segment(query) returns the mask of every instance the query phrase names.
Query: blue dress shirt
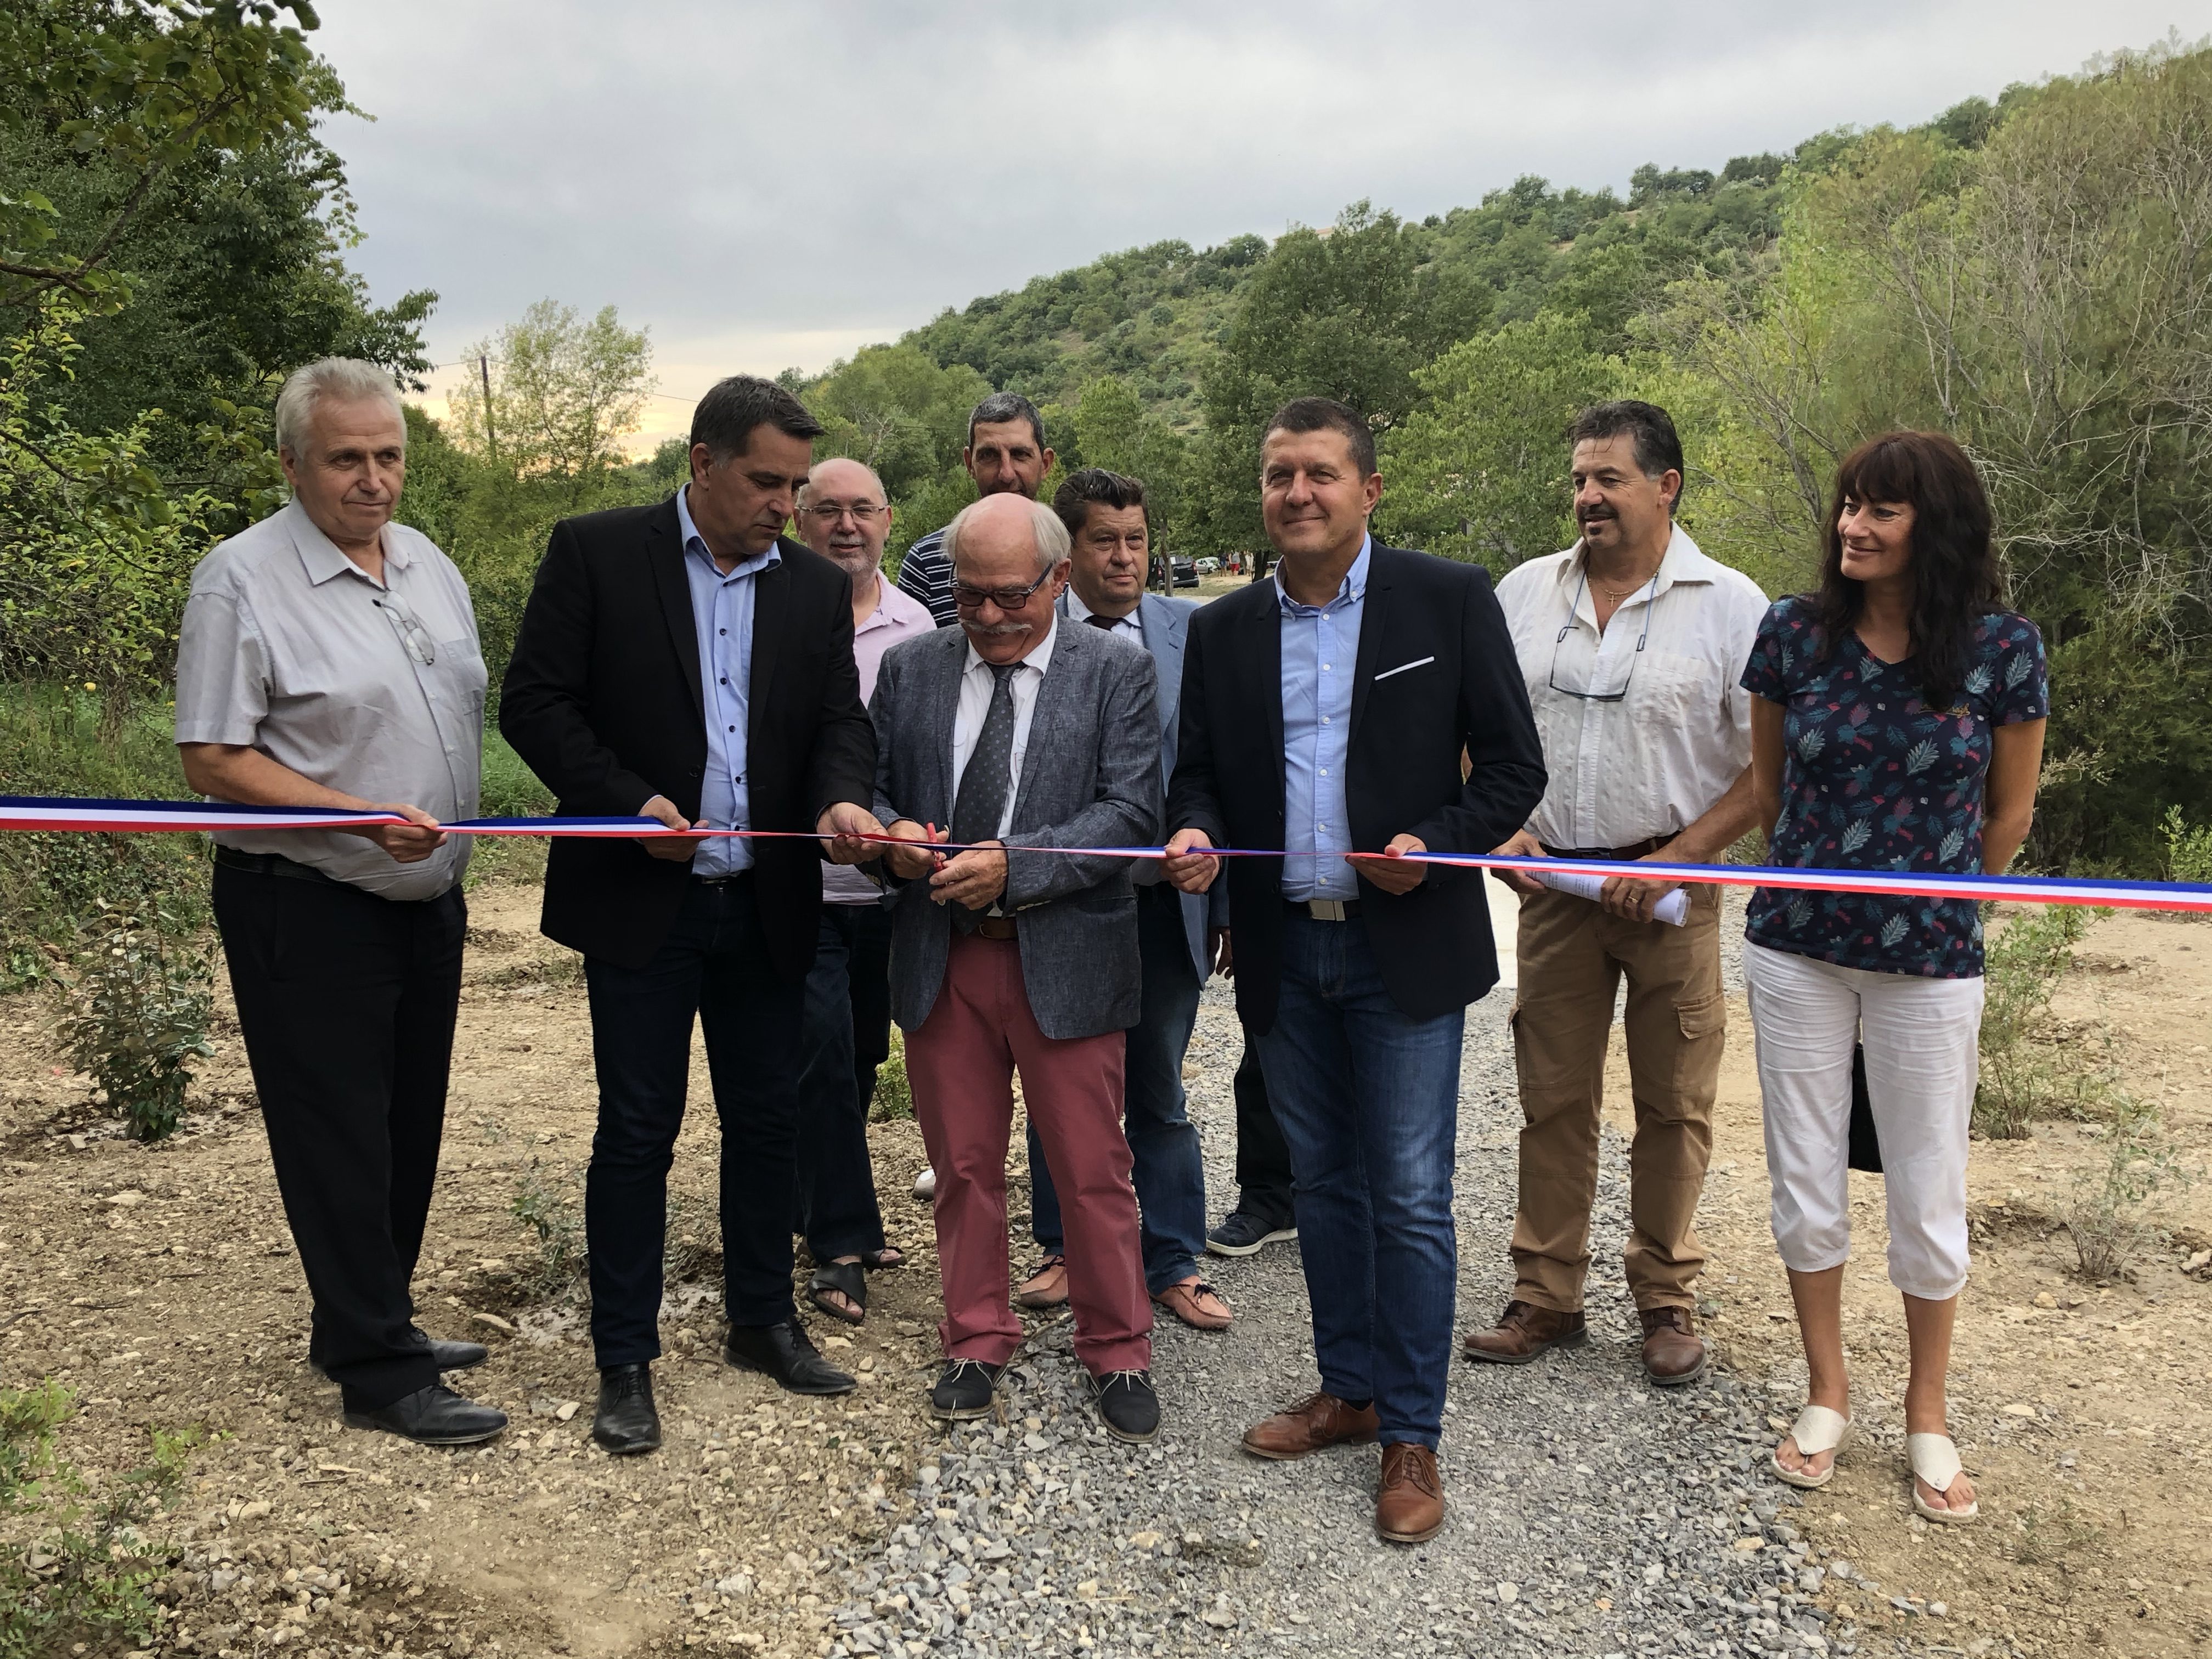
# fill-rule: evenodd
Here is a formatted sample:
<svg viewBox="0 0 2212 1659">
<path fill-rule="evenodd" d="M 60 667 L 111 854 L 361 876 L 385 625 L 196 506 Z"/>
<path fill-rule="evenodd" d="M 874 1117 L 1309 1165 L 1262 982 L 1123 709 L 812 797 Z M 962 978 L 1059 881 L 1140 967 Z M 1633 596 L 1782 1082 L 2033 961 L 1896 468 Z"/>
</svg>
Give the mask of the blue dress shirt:
<svg viewBox="0 0 2212 1659">
<path fill-rule="evenodd" d="M 741 562 L 726 574 L 715 562 L 688 511 L 688 486 L 676 498 L 699 654 L 708 751 L 698 816 L 713 828 L 750 828 L 746 769 L 755 587 L 750 579 L 781 560 L 777 547 Z M 690 868 L 697 875 L 717 878 L 748 869 L 756 862 L 750 841 L 712 838 L 700 841 Z"/>
<path fill-rule="evenodd" d="M 1295 602 L 1282 587 L 1279 566 L 1275 577 L 1280 617 L 1283 726 L 1285 756 L 1285 851 L 1282 891 L 1291 900 L 1357 898 L 1358 887 L 1352 867 L 1340 854 L 1351 848 L 1345 781 L 1357 653 L 1372 539 L 1366 538 L 1338 593 L 1322 607 Z"/>
</svg>

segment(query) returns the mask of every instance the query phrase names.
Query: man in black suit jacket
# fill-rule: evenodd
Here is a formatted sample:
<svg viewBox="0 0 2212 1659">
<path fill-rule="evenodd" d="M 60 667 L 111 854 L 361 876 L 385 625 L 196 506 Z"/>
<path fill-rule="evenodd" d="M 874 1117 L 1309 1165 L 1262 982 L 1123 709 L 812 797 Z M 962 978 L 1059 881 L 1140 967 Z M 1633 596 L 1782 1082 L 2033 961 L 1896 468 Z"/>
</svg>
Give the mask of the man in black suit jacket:
<svg viewBox="0 0 2212 1659">
<path fill-rule="evenodd" d="M 1383 1441 L 1376 1525 L 1388 1540 L 1419 1543 L 1441 1527 L 1444 1507 L 1435 1457 L 1452 1346 L 1455 1249 L 1450 1204 L 1464 1006 L 1496 984 L 1497 966 L 1481 872 L 1405 860 L 1401 854 L 1489 851 L 1532 811 L 1545 786 L 1541 750 L 1510 639 L 1483 569 L 1372 544 L 1367 524 L 1382 488 L 1367 422 L 1340 403 L 1304 398 L 1278 411 L 1262 443 L 1262 519 L 1281 558 L 1276 578 L 1215 601 L 1193 617 L 1185 658 L 1179 757 L 1170 792 L 1168 876 L 1184 890 L 1205 890 L 1224 863 L 1206 847 L 1283 848 L 1289 856 L 1227 860 L 1239 1015 L 1259 1040 L 1271 1095 L 1291 1152 L 1322 1390 L 1248 1431 L 1245 1448 L 1263 1458 L 1294 1458 L 1344 1441 Z"/>
<path fill-rule="evenodd" d="M 796 1393 L 838 1394 L 855 1385 L 814 1351 L 792 1307 L 790 1231 L 805 980 L 816 949 L 823 849 L 842 863 L 872 856 L 874 738 L 858 689 L 848 576 L 782 532 L 822 427 L 775 383 L 741 375 L 719 382 L 694 414 L 689 486 L 666 502 L 565 520 L 553 529 L 503 684 L 500 729 L 557 798 L 559 816 L 647 816 L 672 829 L 812 832 L 823 839 L 556 838 L 548 863 L 542 931 L 584 955 L 601 1103 L 585 1194 L 594 1344 L 602 1379 L 593 1434 L 611 1452 L 647 1452 L 660 1443 L 648 1365 L 658 1355 L 667 1174 L 684 1108 L 693 1020 L 702 1023 L 723 1140 L 720 1200 L 731 1363 L 764 1371 Z"/>
</svg>

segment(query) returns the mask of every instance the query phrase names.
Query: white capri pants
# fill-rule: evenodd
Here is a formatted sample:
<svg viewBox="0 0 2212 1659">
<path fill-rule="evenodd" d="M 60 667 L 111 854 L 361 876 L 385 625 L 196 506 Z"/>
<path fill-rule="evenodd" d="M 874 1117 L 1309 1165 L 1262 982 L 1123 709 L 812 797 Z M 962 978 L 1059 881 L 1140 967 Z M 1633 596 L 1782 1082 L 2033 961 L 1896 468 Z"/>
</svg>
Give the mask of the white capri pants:
<svg viewBox="0 0 2212 1659">
<path fill-rule="evenodd" d="M 1943 979 L 1845 968 L 1746 941 L 1743 962 L 1763 1101 L 1765 1149 L 1771 1189 L 1771 1226 L 1784 1265 L 1808 1273 L 1838 1267 L 1850 1257 L 1848 1141 L 1854 1043 L 1864 1042 L 1870 1103 L 1881 1146 L 1890 1237 L 1887 1261 L 1891 1283 L 1906 1295 L 1935 1301 L 1953 1297 L 1965 1285 L 1969 1263 L 1965 1178 L 1984 988 L 1982 977 Z"/>
</svg>

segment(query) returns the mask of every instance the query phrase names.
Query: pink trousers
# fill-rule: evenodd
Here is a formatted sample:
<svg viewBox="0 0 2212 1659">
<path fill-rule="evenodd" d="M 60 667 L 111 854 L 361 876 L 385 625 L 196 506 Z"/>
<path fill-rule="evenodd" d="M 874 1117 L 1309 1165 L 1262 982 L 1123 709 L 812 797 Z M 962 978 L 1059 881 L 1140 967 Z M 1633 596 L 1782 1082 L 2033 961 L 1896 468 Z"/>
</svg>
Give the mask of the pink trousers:
<svg viewBox="0 0 2212 1659">
<path fill-rule="evenodd" d="M 1012 1082 L 1017 1069 L 1063 1210 L 1076 1356 L 1093 1375 L 1150 1368 L 1152 1311 L 1141 1267 L 1138 1208 L 1131 1181 L 1132 1158 L 1121 1124 L 1125 1037 L 1120 1031 L 1068 1041 L 1046 1038 L 1031 1015 L 1017 943 L 954 933 L 944 983 L 927 1021 L 905 1036 L 907 1066 L 917 1114 L 937 1182 L 934 1210 L 945 1314 L 939 1330 L 945 1355 L 1000 1364 L 1013 1354 L 1023 1334 L 1011 1305 L 1006 1170 L 1012 1110 Z"/>
</svg>

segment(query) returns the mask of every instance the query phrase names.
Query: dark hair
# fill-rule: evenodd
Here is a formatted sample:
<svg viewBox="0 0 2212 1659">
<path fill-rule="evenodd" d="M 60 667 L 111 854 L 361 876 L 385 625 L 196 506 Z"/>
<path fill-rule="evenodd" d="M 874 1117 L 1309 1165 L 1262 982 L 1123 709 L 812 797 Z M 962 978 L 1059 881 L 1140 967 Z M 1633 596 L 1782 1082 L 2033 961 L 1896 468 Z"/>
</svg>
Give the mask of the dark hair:
<svg viewBox="0 0 2212 1659">
<path fill-rule="evenodd" d="M 751 433 L 761 425 L 771 425 L 787 436 L 811 441 L 823 434 L 825 428 L 788 390 L 771 380 L 748 375 L 733 375 L 718 381 L 696 405 L 690 434 L 690 445 L 708 447 L 712 465 L 720 465 L 748 449 Z"/>
<path fill-rule="evenodd" d="M 1369 422 L 1348 404 L 1322 397 L 1304 397 L 1291 400 L 1277 410 L 1262 434 L 1262 443 L 1277 430 L 1301 434 L 1326 430 L 1335 431 L 1346 438 L 1363 479 L 1378 470 L 1374 434 Z"/>
<path fill-rule="evenodd" d="M 1051 505 L 1073 538 L 1083 532 L 1091 506 L 1103 505 L 1116 509 L 1146 508 L 1146 488 L 1139 479 L 1101 468 L 1085 468 L 1069 474 L 1057 489 Z M 1149 530 L 1149 511 L 1146 521 Z"/>
<path fill-rule="evenodd" d="M 1823 639 L 1823 655 L 1857 622 L 1864 605 L 1863 583 L 1843 574 L 1839 520 L 1844 500 L 1910 504 L 1915 512 L 1911 535 L 1911 644 L 1923 698 L 1933 708 L 1947 708 L 1963 684 L 1975 629 L 1984 617 L 2004 604 L 2004 581 L 1992 538 L 1992 514 L 1980 478 L 1971 459 L 1954 440 L 1942 433 L 1902 431 L 1880 435 L 1853 450 L 1841 463 L 1826 526 L 1820 586 L 1813 599 Z"/>
<path fill-rule="evenodd" d="M 1686 479 L 1684 455 L 1675 426 L 1665 409 L 1640 400 L 1625 399 L 1602 403 L 1583 409 L 1569 426 L 1567 436 L 1571 446 L 1585 441 L 1601 441 L 1625 435 L 1631 436 L 1637 465 L 1646 477 L 1656 481 L 1670 469 Z M 1679 485 L 1669 509 L 1679 507 L 1683 486 Z"/>
<path fill-rule="evenodd" d="M 999 424 L 1024 419 L 1030 427 L 1036 445 L 1041 453 L 1047 447 L 1042 421 L 1039 411 L 1031 401 L 1018 393 L 1002 392 L 992 394 L 978 404 L 971 412 L 968 430 L 969 446 L 972 448 L 975 428 L 981 424 Z"/>
</svg>

